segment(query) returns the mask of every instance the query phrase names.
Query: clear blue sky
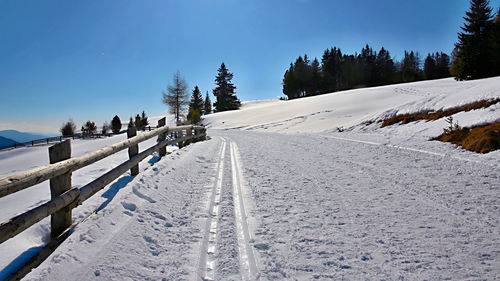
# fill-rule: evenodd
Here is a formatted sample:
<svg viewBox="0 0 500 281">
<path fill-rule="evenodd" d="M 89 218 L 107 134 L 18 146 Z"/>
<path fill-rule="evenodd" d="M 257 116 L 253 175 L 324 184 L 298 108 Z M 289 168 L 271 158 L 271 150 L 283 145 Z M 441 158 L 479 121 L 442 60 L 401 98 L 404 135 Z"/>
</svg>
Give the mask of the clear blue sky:
<svg viewBox="0 0 500 281">
<path fill-rule="evenodd" d="M 306 52 L 311 58 L 320 57 L 325 49 L 334 46 L 340 47 L 345 54 L 359 51 L 367 43 L 377 50 L 383 45 L 396 59 L 400 60 L 405 50 L 415 50 L 423 55 L 436 51 L 451 52 L 466 11 L 469 7 L 469 0 L 424 0 L 416 1 L 394 0 L 316 0 L 152 0 L 142 1 L 119 0 L 61 1 L 49 0 L 0 0 L 0 129 L 17 129 L 42 132 L 55 131 L 71 116 L 80 127 L 83 120 L 94 120 L 100 125 L 117 114 L 125 121 L 132 115 L 144 110 L 149 115 L 160 115 L 166 113 L 166 106 L 161 103 L 162 92 L 171 81 L 175 71 L 179 70 L 189 84 L 190 91 L 197 84 L 204 93 L 212 90 L 217 69 L 223 61 L 233 74 L 238 96 L 241 100 L 270 99 L 281 95 L 281 81 L 289 63 Z M 492 0 L 490 5 L 497 11 L 500 0 Z"/>
</svg>

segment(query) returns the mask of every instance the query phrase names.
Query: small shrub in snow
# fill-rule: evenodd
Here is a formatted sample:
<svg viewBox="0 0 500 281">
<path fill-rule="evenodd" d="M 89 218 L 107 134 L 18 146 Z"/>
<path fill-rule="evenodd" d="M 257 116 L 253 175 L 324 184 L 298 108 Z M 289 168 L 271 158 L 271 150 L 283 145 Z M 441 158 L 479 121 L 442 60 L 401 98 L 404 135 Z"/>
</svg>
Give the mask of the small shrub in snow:
<svg viewBox="0 0 500 281">
<path fill-rule="evenodd" d="M 467 150 L 479 153 L 486 153 L 500 149 L 500 122 L 496 122 L 491 124 L 469 128 L 461 128 L 457 125 L 459 124 L 451 125 L 451 129 L 446 127 L 443 134 L 431 140 L 437 140 L 445 142 L 450 142 L 460 146 Z"/>
</svg>

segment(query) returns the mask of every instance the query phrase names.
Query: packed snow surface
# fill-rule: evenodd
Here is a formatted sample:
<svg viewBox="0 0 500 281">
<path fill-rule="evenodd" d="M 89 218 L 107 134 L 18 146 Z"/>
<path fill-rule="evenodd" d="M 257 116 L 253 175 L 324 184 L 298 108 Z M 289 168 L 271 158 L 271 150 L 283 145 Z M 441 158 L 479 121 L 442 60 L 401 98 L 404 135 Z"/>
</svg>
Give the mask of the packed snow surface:
<svg viewBox="0 0 500 281">
<path fill-rule="evenodd" d="M 66 241 L 41 265 L 26 276 L 26 280 L 129 280 L 311 280 L 405 279 L 410 280 L 475 279 L 497 279 L 500 275 L 500 179 L 500 155 L 498 151 L 482 155 L 462 150 L 453 145 L 427 140 L 440 133 L 447 124 L 442 120 L 381 127 L 378 121 L 395 114 L 453 107 L 479 100 L 500 97 L 500 77 L 460 83 L 449 79 L 354 90 L 290 101 L 261 101 L 244 103 L 240 110 L 207 115 L 204 121 L 209 127 L 209 140 L 178 149 L 170 148 L 170 154 L 160 159 L 154 155 L 140 164 L 141 172 L 136 178 L 125 175 L 73 211 L 74 221 L 80 221 Z M 44 244 L 48 236 L 48 218 L 0 246 L 2 273 L 6 273 L 30 248 Z M 0 177 L 46 164 L 47 146 L 0 152 Z M 2 221 L 49 199 L 48 183 L 44 183 L 20 193 L 0 199 Z M 124 152 L 74 173 L 73 186 L 81 186 L 125 160 L 128 156 Z M 453 118 L 463 127 L 500 120 L 499 104 L 488 108 L 455 114 Z M 74 142 L 74 155 L 78 156 L 120 140 L 123 135 L 106 139 Z M 153 144 L 151 139 L 141 150 Z"/>
</svg>

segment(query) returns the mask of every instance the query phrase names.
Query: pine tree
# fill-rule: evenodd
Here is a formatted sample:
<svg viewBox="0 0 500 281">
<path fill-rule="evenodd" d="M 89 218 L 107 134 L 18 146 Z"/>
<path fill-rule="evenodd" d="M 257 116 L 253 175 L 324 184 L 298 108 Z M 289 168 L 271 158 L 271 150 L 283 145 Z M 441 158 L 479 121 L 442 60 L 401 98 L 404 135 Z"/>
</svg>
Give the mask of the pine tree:
<svg viewBox="0 0 500 281">
<path fill-rule="evenodd" d="M 131 117 L 130 117 L 128 125 L 128 128 L 135 127 L 134 119 Z"/>
<path fill-rule="evenodd" d="M 114 134 L 118 134 L 120 131 L 122 127 L 122 124 L 120 118 L 116 115 L 115 115 L 111 122 L 112 131 Z"/>
<path fill-rule="evenodd" d="M 419 54 L 412 51 L 409 54 L 406 50 L 405 52 L 405 56 L 402 63 L 402 70 L 401 68 L 402 76 L 402 81 L 405 82 L 411 82 L 415 81 L 420 80 L 420 75 L 419 60 L 420 62 Z"/>
<path fill-rule="evenodd" d="M 437 53 L 437 51 L 435 55 L 436 67 L 436 78 L 446 78 L 450 76 L 450 58 L 447 54 L 443 53 Z"/>
<path fill-rule="evenodd" d="M 106 120 L 103 124 L 102 129 L 101 131 L 102 135 L 107 135 L 110 129 L 110 126 L 108 122 Z"/>
<path fill-rule="evenodd" d="M 435 58 L 429 53 L 424 62 L 424 70 L 425 78 L 428 79 L 436 79 L 437 77 L 437 67 Z"/>
<path fill-rule="evenodd" d="M 283 86 L 283 94 L 284 94 L 290 99 L 298 98 L 299 96 L 299 92 L 300 92 L 297 78 L 296 78 L 294 65 L 291 62 L 289 69 L 285 72 L 282 84 Z"/>
<path fill-rule="evenodd" d="M 308 91 L 310 96 L 311 95 L 317 95 L 321 93 L 321 70 L 319 62 L 316 57 L 311 64 L 311 80 L 310 87 Z"/>
<path fill-rule="evenodd" d="M 64 123 L 60 130 L 61 133 L 63 137 L 73 136 L 76 131 L 76 126 L 73 120 L 71 118 L 67 121 L 69 122 Z"/>
<path fill-rule="evenodd" d="M 181 125 L 181 114 L 189 103 L 188 101 L 187 88 L 187 84 L 180 74 L 178 70 L 174 75 L 173 80 L 173 85 L 169 85 L 167 91 L 168 93 L 163 92 L 163 103 L 170 107 L 170 113 L 175 115 L 177 125 Z"/>
<path fill-rule="evenodd" d="M 493 25 L 490 37 L 491 46 L 490 55 L 491 64 L 493 68 L 491 74 L 491 76 L 499 76 L 500 74 L 500 7 L 499 7 L 494 24 Z"/>
<path fill-rule="evenodd" d="M 217 100 L 214 104 L 215 108 L 219 111 L 234 110 L 240 108 L 241 104 L 238 98 L 236 97 L 235 92 L 236 87 L 231 83 L 232 77 L 233 79 L 233 74 L 229 72 L 224 63 L 222 63 L 218 71 L 215 81 L 216 85 L 217 85 L 215 89 L 213 89 L 213 93 Z"/>
<path fill-rule="evenodd" d="M 383 47 L 382 47 L 379 52 L 377 56 L 376 63 L 376 70 L 379 74 L 378 73 L 378 78 L 377 85 L 385 85 L 389 84 L 393 82 L 393 77 L 395 72 L 395 68 L 394 61 L 391 59 L 389 51 L 388 51 Z"/>
<path fill-rule="evenodd" d="M 206 93 L 206 97 L 204 103 L 204 113 L 207 114 L 211 113 L 212 111 L 212 105 L 209 95 L 208 90 Z"/>
<path fill-rule="evenodd" d="M 97 125 L 96 127 L 95 122 L 93 122 L 89 120 L 89 121 L 86 122 L 81 128 L 82 133 L 84 137 L 86 136 L 90 136 L 94 134 L 97 130 Z"/>
<path fill-rule="evenodd" d="M 192 109 L 197 110 L 201 113 L 204 108 L 204 104 L 201 93 L 197 85 L 195 87 L 192 93 L 190 104 L 190 108 L 194 108 Z"/>
<path fill-rule="evenodd" d="M 149 123 L 148 119 L 147 114 L 146 116 L 144 109 L 141 114 L 141 122 L 142 128 L 144 131 L 147 125 L 148 127 Z"/>
<path fill-rule="evenodd" d="M 142 130 L 143 126 L 142 127 L 141 117 L 138 113 L 135 118 L 134 124 L 137 129 L 138 130 Z"/>
<path fill-rule="evenodd" d="M 490 33 L 493 28 L 494 20 L 493 22 L 492 10 L 489 6 L 489 0 L 471 0 L 471 4 L 470 11 L 466 12 L 465 21 L 462 31 L 458 35 L 458 41 L 455 45 L 456 49 L 456 56 L 452 66 L 452 74 L 458 80 L 483 78 L 491 75 L 494 71 L 495 63 L 490 60 L 491 48 L 491 38 Z"/>
<path fill-rule="evenodd" d="M 198 123 L 201 119 L 201 113 L 204 107 L 204 105 L 200 90 L 199 90 L 198 86 L 195 86 L 194 90 L 193 90 L 189 107 L 187 118 L 192 124 Z"/>
</svg>

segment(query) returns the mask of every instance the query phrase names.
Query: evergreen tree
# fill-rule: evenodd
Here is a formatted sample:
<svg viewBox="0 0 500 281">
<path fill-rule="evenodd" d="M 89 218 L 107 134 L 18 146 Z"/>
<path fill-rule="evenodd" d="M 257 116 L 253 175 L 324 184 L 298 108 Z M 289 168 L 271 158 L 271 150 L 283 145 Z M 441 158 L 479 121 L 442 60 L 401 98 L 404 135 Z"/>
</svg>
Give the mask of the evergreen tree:
<svg viewBox="0 0 500 281">
<path fill-rule="evenodd" d="M 212 112 L 212 105 L 209 95 L 208 90 L 206 93 L 206 97 L 204 103 L 204 113 L 207 114 Z"/>
<path fill-rule="evenodd" d="M 106 120 L 103 124 L 102 129 L 101 131 L 102 135 L 107 135 L 109 132 L 111 127 L 109 123 Z"/>
<path fill-rule="evenodd" d="M 363 85 L 372 86 L 376 85 L 377 78 L 376 67 L 375 68 L 376 60 L 376 52 L 374 53 L 371 47 L 367 44 L 361 51 L 359 58 L 359 62 L 362 70 L 362 76 L 363 74 L 362 83 Z"/>
<path fill-rule="evenodd" d="M 204 107 L 204 103 L 199 89 L 198 86 L 195 86 L 194 90 L 193 90 L 189 107 L 187 118 L 192 124 L 198 123 L 201 119 L 201 113 Z"/>
<path fill-rule="evenodd" d="M 414 53 L 412 50 L 409 54 L 406 50 L 405 52 L 405 56 L 402 63 L 401 67 L 402 79 L 403 82 L 412 82 L 420 80 L 420 76 L 419 61 L 420 61 L 418 53 Z"/>
<path fill-rule="evenodd" d="M 299 97 L 302 97 L 307 96 L 308 91 L 310 88 L 310 83 L 312 75 L 307 54 L 306 56 L 305 54 L 304 59 L 300 56 L 298 58 L 295 63 L 294 67 L 296 82 L 297 82 L 298 92 Z"/>
<path fill-rule="evenodd" d="M 112 131 L 114 134 L 118 134 L 120 132 L 122 125 L 120 118 L 116 115 L 115 115 L 111 122 Z"/>
<path fill-rule="evenodd" d="M 435 58 L 429 53 L 425 60 L 424 65 L 424 70 L 425 78 L 428 79 L 436 79 L 437 77 L 437 67 Z"/>
<path fill-rule="evenodd" d="M 465 22 L 462 31 L 458 35 L 458 41 L 455 45 L 457 50 L 455 59 L 452 64 L 452 73 L 457 80 L 484 78 L 493 74 L 498 61 L 491 61 L 491 57 L 489 56 L 492 52 L 491 47 L 491 34 L 494 23 L 492 14 L 492 10 L 489 6 L 489 0 L 471 0 L 470 5 L 470 11 L 466 11 Z"/>
<path fill-rule="evenodd" d="M 134 121 L 134 124 L 137 129 L 138 130 L 142 130 L 143 126 L 142 127 L 141 116 L 138 114 L 137 114 Z"/>
<path fill-rule="evenodd" d="M 148 119 L 147 114 L 146 116 L 144 109 L 141 114 L 141 122 L 142 128 L 144 131 L 147 125 L 148 127 L 149 123 Z"/>
<path fill-rule="evenodd" d="M 97 127 L 95 124 L 95 122 L 93 122 L 89 120 L 89 121 L 86 122 L 81 128 L 82 133 L 84 137 L 86 136 L 90 136 L 96 133 L 97 129 Z"/>
<path fill-rule="evenodd" d="M 73 120 L 69 118 L 68 122 L 64 123 L 60 130 L 62 136 L 66 137 L 73 136 L 76 131 L 76 126 Z"/>
<path fill-rule="evenodd" d="M 215 81 L 216 85 L 217 85 L 215 89 L 213 89 L 213 93 L 217 100 L 214 104 L 215 108 L 219 111 L 234 110 L 240 108 L 241 104 L 238 98 L 236 97 L 235 92 L 236 87 L 231 83 L 232 77 L 233 79 L 233 74 L 229 72 L 224 63 L 222 63 L 218 71 Z"/>
<path fill-rule="evenodd" d="M 173 85 L 168 85 L 167 93 L 163 92 L 163 103 L 170 107 L 170 113 L 175 115 L 175 118 L 177 125 L 181 125 L 181 114 L 184 110 L 185 106 L 189 104 L 188 100 L 187 89 L 187 84 L 180 74 L 178 70 L 174 75 L 173 80 Z"/>
<path fill-rule="evenodd" d="M 436 78 L 445 78 L 450 76 L 450 58 L 447 54 L 443 53 L 437 53 L 437 51 L 435 55 L 436 67 Z"/>
<path fill-rule="evenodd" d="M 135 127 L 134 119 L 131 117 L 130 117 L 128 125 L 128 128 Z"/>
<path fill-rule="evenodd" d="M 316 57 L 311 64 L 311 79 L 310 88 L 308 89 L 309 95 L 317 95 L 321 93 L 321 83 L 322 85 L 321 76 L 321 70 L 319 62 Z"/>
<path fill-rule="evenodd" d="M 389 51 L 388 51 L 383 47 L 382 47 L 379 52 L 376 59 L 376 70 L 378 77 L 377 85 L 385 85 L 390 84 L 393 82 L 393 78 L 395 71 L 395 66 L 393 60 L 391 59 Z"/>
<path fill-rule="evenodd" d="M 200 110 L 196 109 L 195 109 L 192 107 L 190 107 L 189 110 L 187 117 L 187 119 L 191 124 L 195 124 L 201 121 L 201 114 Z"/>
<path fill-rule="evenodd" d="M 190 104 L 190 108 L 194 108 L 192 109 L 197 110 L 201 113 L 204 108 L 204 102 L 200 91 L 197 85 L 195 87 L 192 93 Z"/>
<path fill-rule="evenodd" d="M 283 94 L 284 94 L 290 99 L 298 98 L 299 96 L 299 90 L 298 81 L 295 76 L 296 76 L 295 71 L 294 65 L 291 63 L 289 68 L 285 73 L 283 80 Z"/>
<path fill-rule="evenodd" d="M 491 49 L 489 58 L 490 57 L 492 68 L 491 76 L 499 76 L 500 74 L 500 7 L 499 7 L 489 38 L 491 43 L 490 44 Z"/>
</svg>

